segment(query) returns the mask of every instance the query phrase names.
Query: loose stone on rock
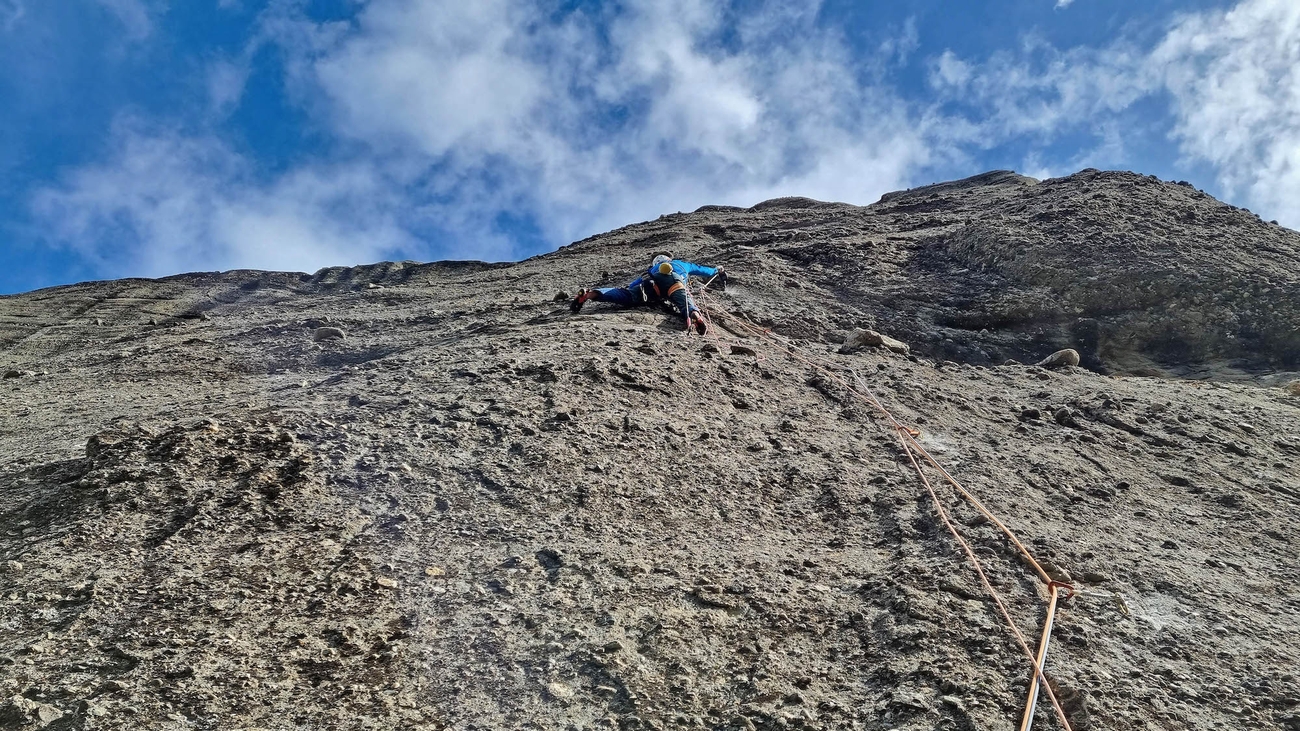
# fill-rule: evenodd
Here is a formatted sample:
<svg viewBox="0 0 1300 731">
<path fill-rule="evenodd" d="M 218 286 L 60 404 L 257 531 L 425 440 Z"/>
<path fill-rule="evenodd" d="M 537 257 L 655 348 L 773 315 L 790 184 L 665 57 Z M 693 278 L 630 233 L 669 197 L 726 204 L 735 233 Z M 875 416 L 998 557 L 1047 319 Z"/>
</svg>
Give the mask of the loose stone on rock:
<svg viewBox="0 0 1300 731">
<path fill-rule="evenodd" d="M 911 351 L 908 345 L 900 341 L 872 330 L 858 328 L 853 330 L 846 338 L 839 350 L 843 354 L 853 353 L 864 347 L 882 347 L 899 354 L 906 355 Z"/>
<path fill-rule="evenodd" d="M 1078 366 L 1080 362 L 1080 355 L 1076 350 L 1071 349 L 1058 350 L 1034 365 L 1049 368 L 1053 368 L 1069 366 Z"/>
<path fill-rule="evenodd" d="M 320 342 L 337 339 L 345 339 L 345 332 L 340 328 L 328 326 L 316 328 L 313 332 L 312 338 L 314 342 Z"/>
</svg>

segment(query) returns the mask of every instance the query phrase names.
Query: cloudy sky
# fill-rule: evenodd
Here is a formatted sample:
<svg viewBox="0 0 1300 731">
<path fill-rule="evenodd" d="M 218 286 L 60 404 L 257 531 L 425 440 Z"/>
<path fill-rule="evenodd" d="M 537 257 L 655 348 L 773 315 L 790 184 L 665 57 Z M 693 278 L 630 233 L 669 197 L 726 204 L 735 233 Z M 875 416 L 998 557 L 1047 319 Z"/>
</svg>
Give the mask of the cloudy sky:
<svg viewBox="0 0 1300 731">
<path fill-rule="evenodd" d="M 89 279 L 240 268 L 303 270 L 388 259 L 520 259 L 608 229 L 709 203 L 747 205 L 783 194 L 867 204 L 888 191 L 1007 167 L 1041 179 L 1089 167 L 1135 170 L 1181 181 L 1300 229 L 1300 3 L 1295 0 L 822 0 L 184 0 L 0 0 L 0 294 Z"/>
</svg>

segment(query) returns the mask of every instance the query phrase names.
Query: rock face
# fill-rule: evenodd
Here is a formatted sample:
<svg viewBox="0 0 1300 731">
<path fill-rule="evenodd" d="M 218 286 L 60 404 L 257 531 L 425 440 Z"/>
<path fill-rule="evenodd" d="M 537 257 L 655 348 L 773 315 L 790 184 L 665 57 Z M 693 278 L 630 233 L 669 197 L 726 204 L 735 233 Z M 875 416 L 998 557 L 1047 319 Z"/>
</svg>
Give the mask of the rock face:
<svg viewBox="0 0 1300 731">
<path fill-rule="evenodd" d="M 708 211 L 678 218 L 674 236 L 664 236 L 662 246 L 690 254 L 723 251 L 730 270 L 756 270 L 759 282 L 789 287 L 810 307 L 820 327 L 852 328 L 867 320 L 882 332 L 903 333 L 914 350 L 937 359 L 991 365 L 1011 359 L 1032 363 L 1063 347 L 1077 349 L 1084 367 L 1109 372 L 1202 376 L 1232 370 L 1300 368 L 1300 282 L 1297 277 L 1300 236 L 1188 187 L 1134 174 L 1090 170 L 1065 178 L 1041 181 L 1001 172 L 889 195 L 866 209 L 836 204 L 739 212 Z M 755 306 L 753 314 L 780 330 L 797 335 L 803 328 L 797 313 Z"/>
<path fill-rule="evenodd" d="M 1182 187 L 1124 173 L 1087 173 L 1042 183 L 1003 172 L 891 195 L 866 208 L 787 197 L 746 209 L 714 207 L 627 227 L 518 264 L 393 263 L 301 274 L 238 272 L 86 284 L 0 298 L 0 371 L 25 374 L 0 381 L 0 728 L 32 728 L 604 728 L 907 729 L 1011 727 L 1023 707 L 1030 669 L 898 448 L 894 431 L 842 383 L 870 389 L 950 471 L 1014 529 L 1052 575 L 1089 589 L 1063 605 L 1049 662 L 1053 686 L 1077 728 L 1287 728 L 1300 714 L 1300 608 L 1288 578 L 1300 538 L 1300 441 L 1293 332 L 1272 321 L 1296 307 L 1297 236 Z M 709 296 L 716 337 L 700 338 L 656 310 L 619 311 L 593 302 L 575 317 L 555 292 L 624 279 L 663 249 L 734 271 L 736 284 Z M 1042 589 L 992 523 L 945 489 L 939 495 L 1032 643 L 1042 616 Z M 841 355 L 855 328 L 900 336 L 910 353 L 875 345 Z M 1074 347 L 1085 369 L 987 365 L 1013 359 L 1029 364 Z M 1138 377 L 1137 372 L 1195 375 L 1208 381 Z M 313 342 L 321 327 L 337 327 L 347 338 Z"/>
</svg>

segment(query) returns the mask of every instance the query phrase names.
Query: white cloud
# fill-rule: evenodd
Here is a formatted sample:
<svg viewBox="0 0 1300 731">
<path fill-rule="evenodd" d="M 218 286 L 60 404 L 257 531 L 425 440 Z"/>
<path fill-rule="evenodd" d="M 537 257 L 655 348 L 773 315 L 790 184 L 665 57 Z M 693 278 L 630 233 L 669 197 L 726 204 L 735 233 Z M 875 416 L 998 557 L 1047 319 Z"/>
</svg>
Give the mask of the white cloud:
<svg viewBox="0 0 1300 731">
<path fill-rule="evenodd" d="M 498 205 L 535 218 L 556 243 L 624 223 L 710 202 L 754 203 L 757 196 L 798 193 L 864 201 L 898 185 L 929 153 L 900 100 L 882 86 L 856 81 L 865 77 L 837 35 L 815 27 L 817 4 L 773 1 L 739 18 L 726 3 L 709 0 L 631 1 L 615 16 L 572 13 L 557 25 L 541 22 L 533 3 L 505 0 L 466 4 L 374 0 L 359 17 L 355 30 L 322 45 L 291 40 L 328 31 L 318 25 L 304 33 L 301 24 L 279 31 L 305 59 L 302 80 L 324 99 L 338 131 L 386 153 L 418 152 L 441 181 L 494 180 L 488 191 L 472 185 L 476 198 L 460 200 L 463 206 Z M 915 25 L 908 25 L 890 53 L 904 54 L 916 46 Z"/>
<path fill-rule="evenodd" d="M 701 41 L 719 30 L 723 17 L 714 5 L 687 0 L 667 3 L 644 2 L 614 27 L 615 52 L 621 61 L 603 82 L 615 100 L 638 100 L 649 104 L 644 117 L 628 125 L 628 130 L 642 132 L 639 144 L 707 155 L 726 165 L 744 164 L 746 156 L 745 144 L 763 117 L 773 114 L 760 96 L 760 60 L 745 54 L 709 53 L 701 49 Z"/>
<path fill-rule="evenodd" d="M 991 146 L 1030 136 L 1048 145 L 1073 132 L 1087 131 L 1100 140 L 1096 148 L 1073 158 L 1081 164 L 1130 166 L 1133 155 L 1130 141 L 1161 125 L 1178 145 L 1183 165 L 1210 164 L 1227 196 L 1243 196 L 1246 203 L 1293 226 L 1300 225 L 1300 5 L 1290 0 L 1243 0 L 1229 10 L 1212 10 L 1176 16 L 1154 47 L 1143 49 L 1125 38 L 1103 48 L 1079 47 L 1061 51 L 1030 37 L 1018 53 L 999 52 L 980 64 L 960 60 L 947 51 L 931 66 L 930 83 L 946 99 L 970 105 L 973 138 Z M 1151 102 L 1168 101 L 1170 117 L 1151 119 Z"/>
<path fill-rule="evenodd" d="M 165 130 L 144 130 L 130 120 L 120 123 L 114 135 L 114 153 L 105 164 L 79 169 L 59 186 L 38 192 L 33 208 L 49 227 L 51 240 L 73 247 L 107 276 L 160 275 L 184 271 L 243 267 L 298 270 L 370 260 L 411 248 L 411 240 L 396 223 L 395 205 L 381 176 L 367 166 L 310 166 L 269 182 L 258 181 L 249 162 L 212 138 L 188 137 Z"/>
<path fill-rule="evenodd" d="M 1225 184 L 1275 216 L 1300 223 L 1300 49 L 1300 8 L 1286 0 L 1243 0 L 1235 9 L 1177 16 L 1156 46 L 1125 38 L 1105 47 L 1058 49 L 1030 35 L 1020 49 L 973 61 L 947 51 L 927 61 L 933 105 L 907 103 L 892 84 L 890 67 L 917 48 L 916 26 L 904 26 L 893 40 L 858 56 L 835 31 L 818 26 L 818 3 L 768 0 L 742 14 L 724 0 L 628 0 L 616 9 L 566 11 L 525 0 L 370 0 L 352 22 L 314 22 L 286 3 L 262 15 L 261 31 L 241 58 L 214 62 L 208 71 L 208 102 L 218 118 L 240 103 L 250 54 L 264 43 L 276 43 L 285 65 L 288 99 L 308 112 L 314 132 L 333 142 L 320 157 L 270 178 L 213 134 L 126 123 L 114 133 L 114 154 L 37 195 L 35 211 L 57 241 L 77 247 L 112 274 L 243 267 L 307 269 L 390 256 L 512 258 L 520 252 L 499 221 L 504 216 L 533 223 L 551 245 L 665 213 L 711 203 L 749 204 L 782 194 L 864 203 L 918 181 L 919 171 L 971 172 L 982 150 L 1014 142 L 1030 172 L 1063 174 L 1084 166 L 1132 167 L 1135 127 L 1156 125 L 1136 111 L 1142 103 L 1168 98 L 1173 116 L 1163 122 L 1187 161 L 1213 164 Z M 1062 138 L 1084 134 L 1089 141 L 1067 154 L 1046 152 Z M 122 255 L 114 246 L 135 241 Z"/>
<path fill-rule="evenodd" d="M 468 3 L 373 0 L 354 23 L 313 23 L 296 14 L 268 13 L 261 33 L 238 59 L 212 61 L 207 72 L 208 103 L 218 118 L 240 103 L 251 53 L 269 39 L 284 51 L 290 94 L 341 140 L 334 154 L 269 179 L 216 135 L 123 120 L 112 135 L 112 154 L 35 195 L 33 209 L 55 244 L 74 247 L 108 276 L 242 267 L 301 270 L 399 256 L 513 259 L 519 248 L 497 223 L 502 215 L 533 221 L 553 245 L 630 222 L 708 203 L 749 204 L 789 193 L 864 202 L 905 184 L 916 167 L 934 160 L 925 136 L 931 120 L 917 119 L 887 87 L 869 81 L 838 38 L 815 30 L 816 9 L 806 3 L 775 1 L 740 20 L 712 0 L 634 1 L 616 18 L 571 13 L 560 25 L 545 23 L 533 4 L 517 0 Z M 914 27 L 891 53 L 905 53 L 916 44 Z M 732 46 L 719 43 L 719 35 L 735 30 Z"/>
<path fill-rule="evenodd" d="M 896 61 L 901 66 L 906 64 L 908 59 L 912 53 L 920 48 L 920 38 L 915 16 L 910 16 L 906 20 L 900 33 L 883 41 L 879 47 L 879 55 L 887 61 Z"/>
<path fill-rule="evenodd" d="M 1142 52 L 1123 41 L 1102 49 L 1081 47 L 1060 51 L 1031 36 L 1018 53 L 1000 52 L 978 66 L 954 59 L 949 65 L 957 70 L 949 70 L 967 81 L 960 86 L 944 85 L 942 75 L 946 65 L 941 61 L 932 73 L 932 86 L 977 106 L 975 117 L 990 143 L 1021 135 L 1038 136 L 1049 139 L 1068 129 L 1096 127 L 1150 94 L 1158 87 L 1158 81 L 1147 65 Z"/>
<path fill-rule="evenodd" d="M 1067 8 L 1073 4 L 1074 0 L 1057 0 L 1054 8 L 1061 9 Z"/>
<path fill-rule="evenodd" d="M 210 63 L 207 70 L 208 106 L 217 117 L 225 116 L 235 109 L 242 98 L 249 71 L 248 63 L 244 61 L 237 62 L 218 58 Z"/>
<path fill-rule="evenodd" d="M 25 5 L 22 0 L 0 0 L 0 25 L 6 32 L 11 30 L 24 15 L 26 11 Z"/>
<path fill-rule="evenodd" d="M 1213 165 L 1227 191 L 1244 193 L 1254 207 L 1287 220 L 1293 226 L 1300 225 L 1300 4 L 1287 0 L 1245 0 L 1229 11 L 1212 11 L 1183 18 L 1151 54 L 1149 62 L 1173 98 L 1176 123 L 1172 133 L 1186 157 Z"/>
<path fill-rule="evenodd" d="M 965 86 L 970 79 L 972 74 L 971 66 L 959 58 L 950 50 L 945 50 L 938 58 L 931 61 L 930 78 L 931 85 L 944 90 L 959 91 Z"/>
<path fill-rule="evenodd" d="M 356 137 L 396 148 L 411 146 L 430 156 L 441 156 L 452 150 L 472 154 L 494 153 L 514 144 L 513 136 L 527 125 L 546 90 L 545 70 L 522 56 L 522 29 L 531 18 L 505 0 L 483 0 L 473 3 L 372 2 L 358 20 L 364 32 L 347 37 L 341 45 L 315 60 L 314 73 L 333 104 L 340 131 Z"/>
<path fill-rule="evenodd" d="M 150 36 L 153 30 L 153 18 L 154 10 L 143 0 L 94 0 L 112 15 L 123 27 L 126 32 L 128 40 L 135 41 L 140 41 Z"/>
</svg>

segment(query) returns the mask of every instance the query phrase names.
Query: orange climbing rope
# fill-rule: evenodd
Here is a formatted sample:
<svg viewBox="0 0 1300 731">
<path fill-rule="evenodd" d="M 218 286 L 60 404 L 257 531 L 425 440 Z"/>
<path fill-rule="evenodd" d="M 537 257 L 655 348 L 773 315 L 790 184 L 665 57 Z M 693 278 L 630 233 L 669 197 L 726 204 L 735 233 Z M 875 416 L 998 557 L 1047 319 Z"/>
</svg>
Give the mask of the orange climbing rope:
<svg viewBox="0 0 1300 731">
<path fill-rule="evenodd" d="M 720 343 L 712 322 L 715 313 L 738 325 L 742 331 L 757 335 L 771 341 L 789 356 L 837 382 L 856 398 L 875 407 L 893 427 L 901 446 L 931 498 L 939 517 L 967 557 L 1019 646 L 1034 668 L 1028 700 L 1020 729 L 1026 731 L 1031 727 L 1037 700 L 1040 681 L 1050 700 L 1058 719 L 1066 731 L 1073 731 L 1059 701 L 1047 680 L 1044 671 L 1051 633 L 1059 600 L 1070 598 L 1074 591 L 1073 586 L 1053 580 L 1012 531 L 945 469 L 934 458 L 917 440 L 920 432 L 905 425 L 895 418 L 858 375 L 854 373 L 856 388 L 838 374 L 803 355 L 790 343 L 781 341 L 770 329 L 760 327 L 721 308 L 713 306 L 706 293 L 710 280 L 697 293 L 701 310 L 708 325 L 707 332 Z M 1045 584 L 1049 595 L 1047 613 L 1037 655 L 1029 648 L 1028 642 L 1017 626 L 1000 594 L 993 586 L 976 554 L 957 529 L 916 456 L 921 456 L 965 499 L 1003 532 Z M 1067 591 L 1064 597 L 1059 596 L 1062 589 Z"/>
</svg>

